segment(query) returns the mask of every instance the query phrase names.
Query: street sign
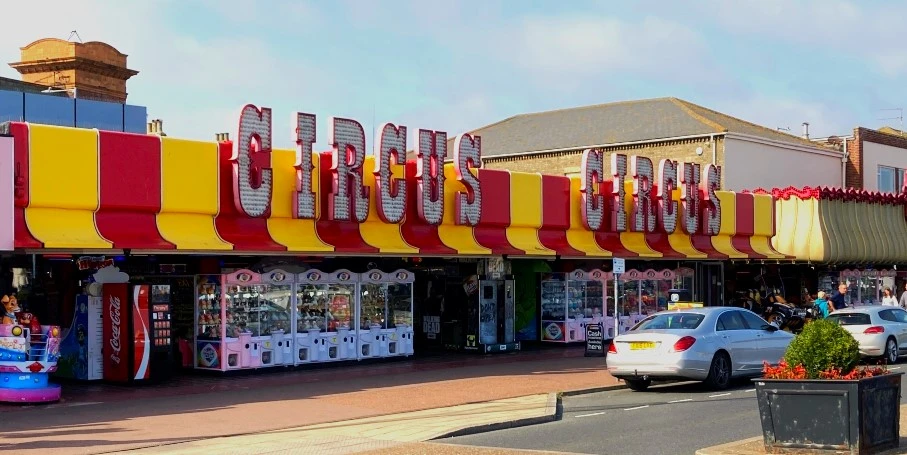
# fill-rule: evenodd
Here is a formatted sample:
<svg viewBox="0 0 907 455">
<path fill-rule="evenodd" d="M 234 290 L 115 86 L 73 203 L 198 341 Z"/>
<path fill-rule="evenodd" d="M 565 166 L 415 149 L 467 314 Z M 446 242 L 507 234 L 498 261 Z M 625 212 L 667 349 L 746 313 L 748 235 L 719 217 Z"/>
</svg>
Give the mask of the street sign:
<svg viewBox="0 0 907 455">
<path fill-rule="evenodd" d="M 625 259 L 621 258 L 613 258 L 612 270 L 614 274 L 622 274 L 626 272 L 625 265 Z"/>
</svg>

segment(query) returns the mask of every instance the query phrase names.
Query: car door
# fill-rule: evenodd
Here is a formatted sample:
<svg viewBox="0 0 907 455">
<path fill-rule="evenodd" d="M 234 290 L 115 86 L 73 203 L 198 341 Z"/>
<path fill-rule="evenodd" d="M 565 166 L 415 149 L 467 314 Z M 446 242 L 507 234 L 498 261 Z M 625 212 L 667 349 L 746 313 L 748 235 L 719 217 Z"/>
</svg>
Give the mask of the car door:
<svg viewBox="0 0 907 455">
<path fill-rule="evenodd" d="M 890 310 L 896 322 L 895 324 L 899 331 L 897 335 L 896 335 L 899 347 L 902 351 L 907 350 L 907 311 L 900 308 Z"/>
<path fill-rule="evenodd" d="M 885 328 L 885 333 L 894 335 L 901 346 L 904 342 L 904 339 L 907 338 L 907 334 L 905 331 L 906 326 L 898 321 L 896 313 L 895 314 L 896 309 L 890 309 L 886 308 L 878 312 L 878 317 L 880 320 L 880 324 Z"/>
<path fill-rule="evenodd" d="M 750 374 L 754 368 L 758 339 L 754 330 L 749 330 L 739 310 L 730 310 L 720 314 L 716 326 L 720 345 L 730 353 L 735 374 Z"/>
<path fill-rule="evenodd" d="M 768 362 L 771 364 L 777 364 L 783 357 L 792 338 L 792 336 L 786 332 L 779 330 L 765 330 L 764 327 L 769 326 L 768 322 L 763 319 L 751 311 L 740 311 L 741 314 L 749 329 L 756 331 L 757 343 L 756 351 L 757 361 L 761 368 L 763 362 Z"/>
</svg>

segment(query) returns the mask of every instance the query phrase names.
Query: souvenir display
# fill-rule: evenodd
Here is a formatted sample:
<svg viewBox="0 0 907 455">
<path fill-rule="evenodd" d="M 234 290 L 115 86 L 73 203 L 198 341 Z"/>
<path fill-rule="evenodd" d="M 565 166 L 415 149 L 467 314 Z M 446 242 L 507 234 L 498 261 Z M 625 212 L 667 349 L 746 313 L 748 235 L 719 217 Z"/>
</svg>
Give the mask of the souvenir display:
<svg viewBox="0 0 907 455">
<path fill-rule="evenodd" d="M 541 281 L 541 321 L 542 341 L 567 343 L 574 342 L 581 342 L 585 340 L 585 324 L 590 323 L 606 323 L 607 308 L 605 308 L 606 297 L 610 295 L 608 283 L 613 283 L 613 274 L 596 269 L 589 272 L 578 270 L 571 273 L 557 273 L 545 274 Z"/>
</svg>

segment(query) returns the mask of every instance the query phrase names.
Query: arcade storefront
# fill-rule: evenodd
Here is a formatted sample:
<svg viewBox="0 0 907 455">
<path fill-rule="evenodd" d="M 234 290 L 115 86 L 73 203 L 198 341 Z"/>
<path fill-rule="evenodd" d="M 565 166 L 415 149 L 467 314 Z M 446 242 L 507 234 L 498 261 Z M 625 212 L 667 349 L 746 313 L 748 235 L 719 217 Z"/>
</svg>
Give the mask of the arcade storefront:
<svg viewBox="0 0 907 455">
<path fill-rule="evenodd" d="M 458 136 L 449 151 L 445 132 L 415 130 L 416 158 L 404 162 L 408 130 L 387 123 L 378 129 L 373 154 L 366 154 L 365 134 L 357 121 L 335 118 L 329 126 L 331 151 L 315 153 L 315 115 L 297 114 L 295 126 L 296 150 L 271 149 L 271 110 L 243 107 L 236 142 L 213 142 L 18 123 L 0 125 L 0 170 L 10 177 L 8 192 L 0 192 L 0 206 L 7 221 L 0 231 L 6 250 L 2 294 L 16 296 L 20 305 L 39 319 L 62 329 L 62 347 L 41 359 L 47 371 L 56 368 L 78 378 L 127 381 L 151 379 L 169 357 L 194 368 L 218 371 L 408 355 L 437 346 L 488 352 L 517 350 L 521 341 L 541 340 L 540 283 L 544 273 L 585 271 L 608 290 L 610 258 L 620 257 L 643 278 L 644 271 L 668 269 L 695 287 L 696 297 L 710 302 L 709 293 L 720 293 L 722 261 L 729 259 L 782 259 L 769 242 L 774 233 L 773 196 L 720 191 L 720 169 L 664 160 L 657 167 L 643 157 L 614 156 L 607 174 L 600 152 L 585 152 L 582 179 L 482 169 L 480 137 Z M 614 310 L 589 308 L 588 314 L 606 321 Z M 590 306 L 605 306 L 603 297 L 588 299 Z"/>
</svg>

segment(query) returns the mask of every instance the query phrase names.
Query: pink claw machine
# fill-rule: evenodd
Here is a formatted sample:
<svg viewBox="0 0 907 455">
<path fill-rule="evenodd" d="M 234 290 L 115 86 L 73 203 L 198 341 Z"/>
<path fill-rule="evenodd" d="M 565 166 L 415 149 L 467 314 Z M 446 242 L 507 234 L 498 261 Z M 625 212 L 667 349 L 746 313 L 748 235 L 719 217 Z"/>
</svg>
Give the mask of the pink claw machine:
<svg viewBox="0 0 907 455">
<path fill-rule="evenodd" d="M 223 371 L 269 367 L 292 364 L 293 303 L 295 276 L 277 269 L 263 274 L 243 269 L 224 275 L 212 275 L 196 277 L 196 311 L 197 325 L 195 346 L 196 367 Z"/>
</svg>

